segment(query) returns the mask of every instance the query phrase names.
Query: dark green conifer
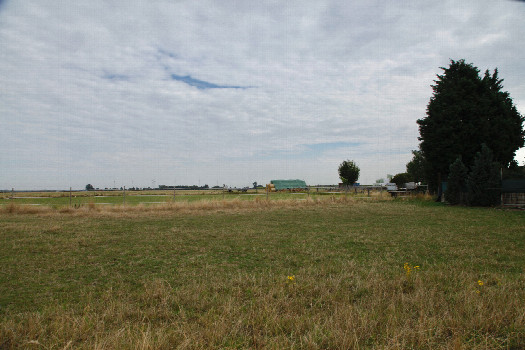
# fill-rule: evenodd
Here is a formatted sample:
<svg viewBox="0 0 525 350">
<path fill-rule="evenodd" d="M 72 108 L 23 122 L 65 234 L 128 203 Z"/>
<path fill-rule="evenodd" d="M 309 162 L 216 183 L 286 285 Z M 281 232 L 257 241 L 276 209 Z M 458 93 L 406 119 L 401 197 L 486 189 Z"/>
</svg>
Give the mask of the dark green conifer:
<svg viewBox="0 0 525 350">
<path fill-rule="evenodd" d="M 468 198 L 469 204 L 475 206 L 490 206 L 499 204 L 500 198 L 500 189 L 501 185 L 500 176 L 500 167 L 498 163 L 493 161 L 493 152 L 488 148 L 486 144 L 482 144 L 481 151 L 476 154 L 473 166 L 467 180 Z"/>
<path fill-rule="evenodd" d="M 467 167 L 463 163 L 459 156 L 449 167 L 449 174 L 447 184 L 447 189 L 445 192 L 445 198 L 449 203 L 454 205 L 463 203 L 466 192 L 466 186 L 468 171 Z"/>
<path fill-rule="evenodd" d="M 436 189 L 439 176 L 443 179 L 447 178 L 450 164 L 460 155 L 464 164 L 472 164 L 483 142 L 493 151 L 494 160 L 506 167 L 514 160 L 515 151 L 524 145 L 525 132 L 522 127 L 524 119 L 517 110 L 507 92 L 502 91 L 502 79 L 499 79 L 497 68 L 492 74 L 487 70 L 482 78 L 477 67 L 463 60 L 455 61 L 451 60 L 450 67 L 441 69 L 445 72 L 438 76 L 433 87 L 433 94 L 427 107 L 426 117 L 418 120 L 420 135 L 420 148 L 425 161 L 426 173 L 429 177 L 429 184 L 432 189 Z"/>
</svg>

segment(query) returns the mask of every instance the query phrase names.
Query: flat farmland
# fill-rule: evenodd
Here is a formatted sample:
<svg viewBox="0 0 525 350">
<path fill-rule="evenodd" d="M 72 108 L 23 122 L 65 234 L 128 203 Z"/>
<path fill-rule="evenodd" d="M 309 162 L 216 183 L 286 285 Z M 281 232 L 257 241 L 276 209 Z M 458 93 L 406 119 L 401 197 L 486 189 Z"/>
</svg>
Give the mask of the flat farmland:
<svg viewBox="0 0 525 350">
<path fill-rule="evenodd" d="M 323 198 L 327 196 L 339 198 L 346 195 L 342 192 L 336 193 L 319 192 L 313 191 L 311 193 L 301 192 L 292 193 L 286 192 L 271 193 L 268 198 L 264 190 L 250 190 L 246 193 L 235 191 L 230 192 L 218 190 L 202 191 L 197 190 L 191 191 L 171 191 L 162 191 L 109 191 L 81 191 L 71 192 L 71 198 L 69 192 L 17 192 L 13 194 L 9 192 L 0 193 L 0 208 L 11 205 L 49 206 L 56 208 L 62 208 L 70 206 L 76 208 L 91 205 L 128 205 L 132 206 L 139 205 L 148 205 L 202 201 L 235 200 L 246 200 L 265 199 L 274 200 L 293 199 L 297 200 L 311 198 Z M 348 194 L 347 196 L 366 198 L 368 195 L 364 193 L 355 194 Z M 373 193 L 370 197 L 389 196 L 386 192 L 382 193 Z"/>
<path fill-rule="evenodd" d="M 384 200 L 321 196 L 317 199 L 204 201 L 197 203 L 168 204 L 157 207 L 87 206 L 80 209 L 40 209 L 5 204 L 0 211 L 0 348 L 87 349 L 257 348 L 274 349 L 525 349 L 525 211 L 453 207 L 422 200 Z"/>
</svg>

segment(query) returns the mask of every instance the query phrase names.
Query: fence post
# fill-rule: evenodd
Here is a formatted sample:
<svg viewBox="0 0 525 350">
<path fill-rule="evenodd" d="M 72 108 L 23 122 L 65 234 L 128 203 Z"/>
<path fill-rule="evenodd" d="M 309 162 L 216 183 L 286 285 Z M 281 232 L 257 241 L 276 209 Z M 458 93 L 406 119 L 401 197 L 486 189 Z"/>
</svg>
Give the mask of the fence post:
<svg viewBox="0 0 525 350">
<path fill-rule="evenodd" d="M 71 208 L 72 204 L 72 195 L 71 191 L 72 189 L 70 186 L 69 195 L 69 205 Z"/>
<path fill-rule="evenodd" d="M 124 185 L 123 187 L 123 204 L 125 207 L 126 203 L 126 190 Z"/>
<path fill-rule="evenodd" d="M 14 197 L 14 188 L 12 188 L 11 195 L 11 199 L 15 198 Z"/>
<path fill-rule="evenodd" d="M 503 187 L 501 184 L 500 195 L 500 205 L 503 206 L 504 206 L 504 197 L 502 189 L 503 189 Z M 502 184 L 503 182 L 503 168 L 500 168 L 500 183 Z"/>
</svg>

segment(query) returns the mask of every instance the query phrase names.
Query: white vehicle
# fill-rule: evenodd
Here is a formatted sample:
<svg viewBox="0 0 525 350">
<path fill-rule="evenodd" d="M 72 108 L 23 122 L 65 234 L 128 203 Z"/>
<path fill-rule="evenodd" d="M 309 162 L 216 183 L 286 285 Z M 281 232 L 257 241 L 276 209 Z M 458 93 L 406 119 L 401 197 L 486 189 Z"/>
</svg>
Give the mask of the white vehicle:
<svg viewBox="0 0 525 350">
<path fill-rule="evenodd" d="M 397 191 L 397 189 L 398 189 L 396 184 L 394 183 L 387 183 L 386 186 L 387 191 Z"/>
<path fill-rule="evenodd" d="M 418 187 L 417 186 L 415 182 L 409 182 L 405 184 L 406 191 L 407 190 L 414 190 Z"/>
</svg>

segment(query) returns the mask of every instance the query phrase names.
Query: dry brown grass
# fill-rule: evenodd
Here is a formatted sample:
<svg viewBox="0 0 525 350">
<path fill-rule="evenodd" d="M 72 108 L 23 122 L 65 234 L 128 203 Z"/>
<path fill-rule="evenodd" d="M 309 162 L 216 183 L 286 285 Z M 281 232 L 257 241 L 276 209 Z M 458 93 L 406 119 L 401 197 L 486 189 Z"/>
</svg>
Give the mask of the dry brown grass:
<svg viewBox="0 0 525 350">
<path fill-rule="evenodd" d="M 268 209 L 275 208 L 299 208 L 317 206 L 322 206 L 345 203 L 349 204 L 358 203 L 362 201 L 387 201 L 392 200 L 389 196 L 381 197 L 377 194 L 370 197 L 332 196 L 310 198 L 267 200 L 264 198 L 256 197 L 252 200 L 243 200 L 236 198 L 232 200 L 222 200 L 218 199 L 210 200 L 202 200 L 190 202 L 168 202 L 160 204 L 154 204 L 146 205 L 142 204 L 136 205 L 97 205 L 93 202 L 89 202 L 84 206 L 77 208 L 67 206 L 57 207 L 42 205 L 30 205 L 11 203 L 4 206 L 0 206 L 0 213 L 19 214 L 39 214 L 44 215 L 67 214 L 78 216 L 103 215 L 107 215 L 114 216 L 118 215 L 163 214 L 172 212 L 182 214 L 204 212 L 231 211 L 247 211 Z"/>
<path fill-rule="evenodd" d="M 350 197 L 335 199 L 327 196 L 323 199 L 272 201 L 210 201 L 134 207 L 100 206 L 55 209 L 15 206 L 0 213 L 1 246 L 0 303 L 0 349 L 32 348 L 53 349 L 479 349 L 525 349 L 525 280 L 522 255 L 524 217 L 518 212 L 440 206 L 426 202 L 363 200 Z M 410 263 L 410 274 L 403 268 L 403 262 Z"/>
<path fill-rule="evenodd" d="M 296 277 L 295 283 L 288 283 L 286 277 L 273 274 L 233 274 L 227 281 L 222 278 L 197 276 L 186 284 L 175 288 L 163 279 L 145 280 L 137 299 L 127 294 L 124 287 L 110 288 L 98 301 L 85 294 L 84 310 L 76 311 L 54 307 L 36 313 L 22 314 L 1 323 L 0 334 L 3 348 L 39 346 L 46 348 L 66 348 L 72 344 L 73 348 L 92 349 L 197 349 L 222 348 L 309 349 L 522 349 L 525 344 L 525 336 L 522 332 L 525 321 L 522 293 L 515 295 L 505 293 L 504 289 L 517 290 L 516 282 L 502 281 L 507 286 L 500 288 L 486 288 L 481 295 L 477 293 L 471 275 L 458 271 L 453 281 L 447 281 L 450 276 L 441 272 L 423 271 L 408 279 L 404 274 L 392 275 L 385 273 L 383 265 L 374 264 L 365 269 L 349 261 L 337 275 L 330 271 L 303 269 Z M 454 286 L 455 290 L 447 292 L 443 290 L 443 285 Z"/>
<path fill-rule="evenodd" d="M 8 204 L 2 207 L 0 207 L 0 213 L 17 214 L 40 214 L 52 211 L 50 207 L 44 206 L 21 205 L 20 204 L 12 203 L 8 203 Z"/>
</svg>

